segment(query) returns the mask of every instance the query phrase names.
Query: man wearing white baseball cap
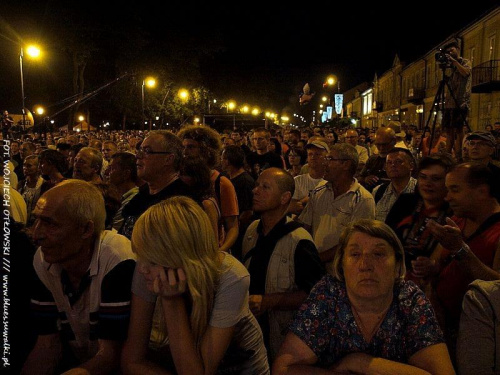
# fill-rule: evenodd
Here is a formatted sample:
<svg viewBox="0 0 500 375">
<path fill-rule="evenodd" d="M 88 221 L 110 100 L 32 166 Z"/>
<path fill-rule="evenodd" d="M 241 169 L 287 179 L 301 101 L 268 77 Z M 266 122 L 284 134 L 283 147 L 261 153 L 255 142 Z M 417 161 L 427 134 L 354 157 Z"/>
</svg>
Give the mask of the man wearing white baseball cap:
<svg viewBox="0 0 500 375">
<path fill-rule="evenodd" d="M 305 147 L 307 153 L 308 167 L 308 172 L 294 177 L 295 183 L 295 191 L 289 208 L 289 212 L 298 215 L 300 214 L 307 203 L 309 199 L 309 192 L 314 189 L 320 184 L 326 182 L 323 178 L 324 170 L 324 158 L 330 150 L 324 138 L 320 137 L 311 138 L 311 140 Z"/>
</svg>

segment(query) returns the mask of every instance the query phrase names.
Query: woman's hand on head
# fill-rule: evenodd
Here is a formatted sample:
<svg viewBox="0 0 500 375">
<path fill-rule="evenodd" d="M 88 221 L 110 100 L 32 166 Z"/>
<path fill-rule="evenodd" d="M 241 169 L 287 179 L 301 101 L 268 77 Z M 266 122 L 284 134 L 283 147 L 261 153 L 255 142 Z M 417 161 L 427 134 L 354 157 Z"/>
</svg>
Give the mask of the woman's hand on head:
<svg viewBox="0 0 500 375">
<path fill-rule="evenodd" d="M 181 268 L 175 269 L 171 268 L 167 268 L 161 267 L 153 283 L 153 292 L 166 299 L 178 297 L 185 293 L 187 285 L 185 271 Z"/>
</svg>

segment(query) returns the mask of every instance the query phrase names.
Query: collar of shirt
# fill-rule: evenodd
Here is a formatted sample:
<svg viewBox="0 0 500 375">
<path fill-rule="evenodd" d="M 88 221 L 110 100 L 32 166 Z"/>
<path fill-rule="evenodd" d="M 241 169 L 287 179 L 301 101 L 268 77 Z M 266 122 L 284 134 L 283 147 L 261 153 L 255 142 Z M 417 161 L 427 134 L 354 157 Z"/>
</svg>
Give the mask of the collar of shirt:
<svg viewBox="0 0 500 375">
<path fill-rule="evenodd" d="M 336 199 L 350 193 L 356 193 L 358 189 L 359 191 L 360 186 L 361 186 L 356 178 L 353 178 L 353 181 L 351 185 L 348 190 L 344 193 L 334 198 Z M 333 186 L 331 182 L 327 182 L 326 185 L 327 189 L 331 190 L 333 193 Z"/>
</svg>

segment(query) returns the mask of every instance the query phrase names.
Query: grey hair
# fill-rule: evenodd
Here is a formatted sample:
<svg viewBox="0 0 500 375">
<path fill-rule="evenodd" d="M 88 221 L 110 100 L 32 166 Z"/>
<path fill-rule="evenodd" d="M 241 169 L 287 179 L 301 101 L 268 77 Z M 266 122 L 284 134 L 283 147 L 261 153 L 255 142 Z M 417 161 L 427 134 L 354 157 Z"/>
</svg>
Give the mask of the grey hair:
<svg viewBox="0 0 500 375">
<path fill-rule="evenodd" d="M 92 159 L 91 162 L 91 167 L 95 168 L 97 170 L 97 174 L 100 174 L 103 164 L 103 157 L 101 151 L 96 149 L 92 147 L 82 147 L 79 151 L 79 153 L 83 151 L 86 151 L 90 153 Z"/>
<path fill-rule="evenodd" d="M 385 240 L 391 247 L 394 251 L 396 260 L 396 266 L 398 269 L 398 274 L 395 281 L 400 281 L 404 279 L 406 272 L 404 249 L 399 239 L 392 229 L 388 225 L 381 221 L 369 219 L 361 219 L 352 223 L 344 229 L 341 235 L 338 246 L 333 262 L 333 274 L 339 281 L 344 281 L 343 264 L 343 259 L 345 254 L 345 250 L 352 235 L 357 232 L 365 234 L 375 238 L 379 238 Z"/>
<path fill-rule="evenodd" d="M 345 159 L 351 162 L 350 171 L 353 177 L 356 172 L 358 167 L 359 159 L 358 153 L 355 147 L 349 144 L 345 143 L 337 143 L 330 148 L 330 151 L 334 151 L 337 152 L 340 159 Z"/>
<path fill-rule="evenodd" d="M 162 137 L 162 142 L 164 147 L 166 151 L 171 152 L 174 156 L 174 165 L 175 171 L 179 171 L 181 162 L 183 157 L 183 149 L 182 140 L 177 135 L 170 131 L 166 130 L 154 130 L 149 133 L 148 137 L 152 135 L 158 135 Z"/>
<path fill-rule="evenodd" d="M 67 192 L 64 205 L 61 209 L 65 210 L 68 220 L 82 226 L 87 224 L 87 222 L 92 221 L 94 226 L 94 235 L 99 235 L 105 228 L 105 223 L 106 215 L 104 199 L 102 194 L 97 187 L 90 183 L 82 180 L 74 179 L 68 179 L 48 190 L 47 193 L 56 194 L 60 191 L 60 193 Z"/>
</svg>

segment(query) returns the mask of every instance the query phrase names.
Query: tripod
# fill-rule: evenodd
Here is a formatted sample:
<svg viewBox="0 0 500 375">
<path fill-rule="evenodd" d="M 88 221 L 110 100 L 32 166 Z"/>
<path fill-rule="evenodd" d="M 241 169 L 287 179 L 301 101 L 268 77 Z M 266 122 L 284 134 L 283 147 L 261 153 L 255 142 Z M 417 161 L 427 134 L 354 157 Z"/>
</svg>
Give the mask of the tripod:
<svg viewBox="0 0 500 375">
<path fill-rule="evenodd" d="M 467 127 L 470 130 L 468 123 L 464 114 L 460 109 L 459 105 L 452 88 L 449 82 L 449 76 L 446 75 L 447 64 L 439 64 L 442 72 L 442 78 L 439 83 L 439 85 L 430 110 L 429 116 L 427 120 L 426 125 L 424 129 L 429 127 L 429 124 L 432 116 L 434 115 L 429 142 L 428 155 L 430 155 L 435 132 L 435 127 L 437 118 L 437 114 L 439 111 L 443 115 L 445 108 L 445 88 L 447 87 L 450 95 L 453 100 L 455 107 L 461 115 L 463 122 Z M 446 140 L 449 142 L 453 142 L 452 145 L 455 145 L 455 132 L 453 132 L 453 139 Z M 456 155 L 461 155 L 461 149 L 455 151 Z M 419 149 L 421 149 L 424 137 L 422 138 Z M 454 126 L 452 123 L 448 126 Z M 462 144 L 457 147 L 461 148 Z"/>
</svg>

